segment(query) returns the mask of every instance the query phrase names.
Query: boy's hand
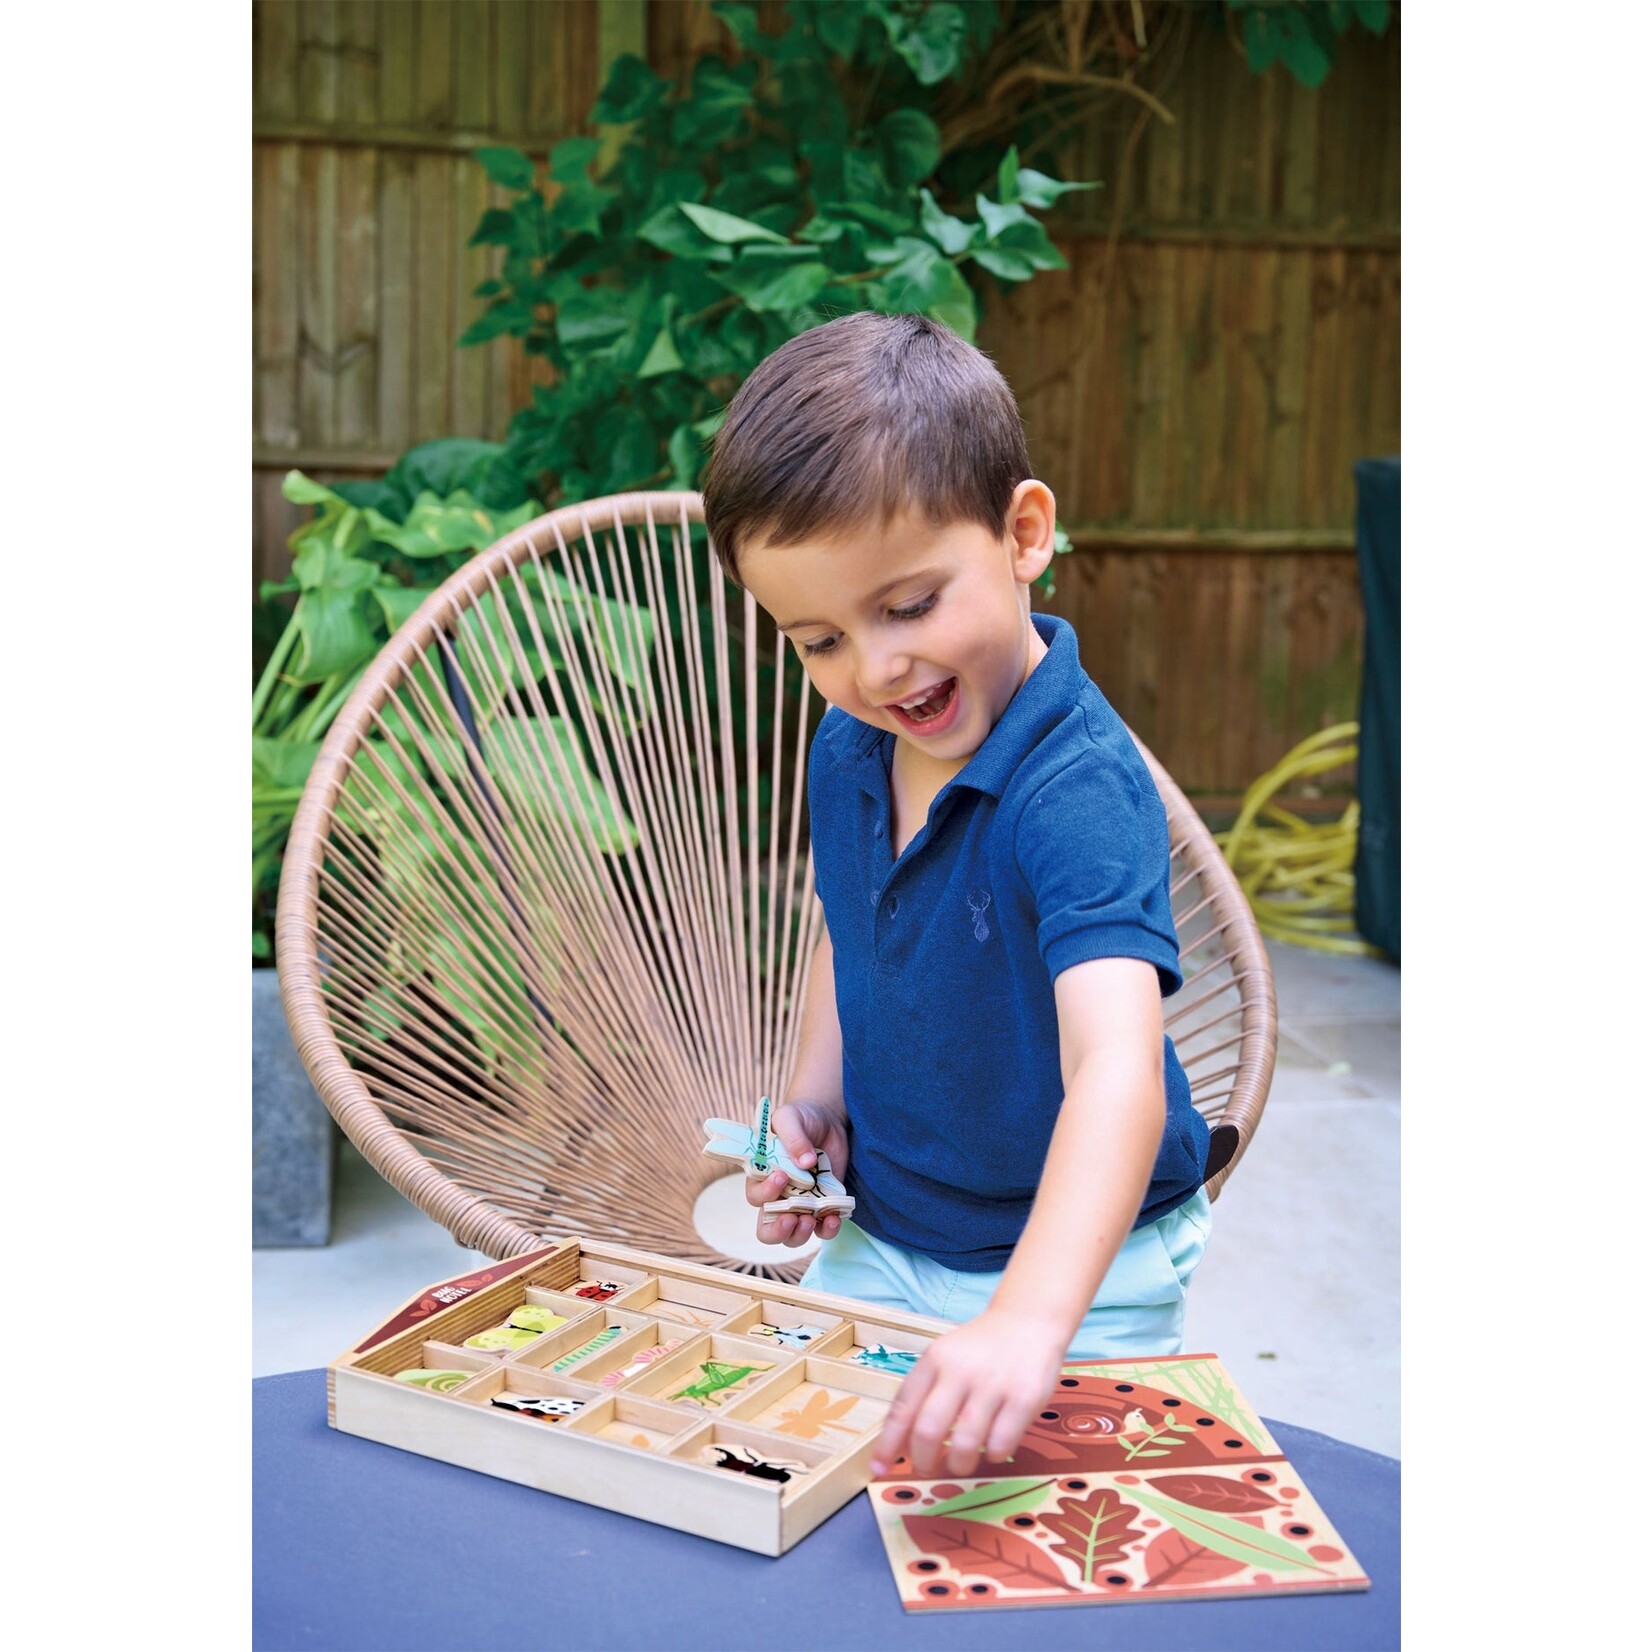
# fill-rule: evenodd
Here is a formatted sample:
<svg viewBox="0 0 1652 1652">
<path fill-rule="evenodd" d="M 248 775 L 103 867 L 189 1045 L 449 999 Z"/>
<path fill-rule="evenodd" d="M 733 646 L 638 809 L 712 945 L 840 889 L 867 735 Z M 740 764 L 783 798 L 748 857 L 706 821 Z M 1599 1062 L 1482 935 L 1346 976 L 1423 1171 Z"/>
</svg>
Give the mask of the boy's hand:
<svg viewBox="0 0 1652 1652">
<path fill-rule="evenodd" d="M 832 1173 L 842 1181 L 848 1165 L 847 1138 L 841 1114 L 826 1105 L 813 1102 L 786 1102 L 774 1112 L 770 1127 L 792 1159 L 803 1169 L 814 1170 L 818 1150 L 823 1150 L 829 1158 Z M 759 1215 L 756 1234 L 761 1241 L 796 1247 L 808 1241 L 817 1231 L 822 1241 L 834 1237 L 842 1225 L 842 1214 L 830 1211 L 818 1217 L 809 1211 Z M 786 1172 L 778 1169 L 764 1177 L 746 1177 L 745 1196 L 754 1207 L 783 1197 L 787 1184 Z"/>
<path fill-rule="evenodd" d="M 990 1462 L 1007 1462 L 1027 1427 L 1054 1389 L 1070 1337 L 1050 1321 L 991 1308 L 935 1341 L 903 1381 L 875 1447 L 870 1469 L 875 1479 L 887 1472 L 904 1452 L 918 1478 L 970 1475 L 983 1451 Z"/>
</svg>

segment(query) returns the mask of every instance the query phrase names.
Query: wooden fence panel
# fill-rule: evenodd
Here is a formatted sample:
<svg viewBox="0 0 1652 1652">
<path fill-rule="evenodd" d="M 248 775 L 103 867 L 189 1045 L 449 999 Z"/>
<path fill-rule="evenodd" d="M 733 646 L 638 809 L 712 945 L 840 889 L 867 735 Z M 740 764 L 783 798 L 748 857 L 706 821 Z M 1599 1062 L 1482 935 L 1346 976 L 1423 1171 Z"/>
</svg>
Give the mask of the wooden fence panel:
<svg viewBox="0 0 1652 1652">
<path fill-rule="evenodd" d="M 448 434 L 500 438 L 542 371 L 526 363 L 513 339 L 459 351 L 455 341 L 481 308 L 471 289 L 498 269 L 499 251 L 465 246 L 483 210 L 506 199 L 470 156 L 487 142 L 516 143 L 540 152 L 581 124 L 600 83 L 596 7 L 590 0 L 394 0 L 256 0 L 254 7 L 254 577 L 279 578 L 287 570 L 286 537 L 303 513 L 280 499 L 280 477 L 295 465 L 322 480 L 378 474 L 408 445 Z"/>
<path fill-rule="evenodd" d="M 1282 68 L 1255 77 L 1220 29 L 1185 27 L 1161 95 L 1177 118 L 1169 127 L 1124 98 L 1100 109 L 1031 164 L 1107 187 L 1066 197 L 1049 221 L 1071 267 L 986 299 L 980 338 L 1018 392 L 1035 461 L 1080 549 L 1059 563 L 1055 607 L 1077 625 L 1085 660 L 1113 701 L 1191 792 L 1235 793 L 1314 728 L 1356 714 L 1361 617 L 1353 542 L 1355 460 L 1399 450 L 1399 30 L 1378 38 L 1351 29 L 1321 92 L 1299 87 Z M 454 433 L 500 438 L 544 371 L 507 338 L 459 353 L 453 343 L 479 307 L 470 290 L 497 267 L 498 253 L 463 245 L 483 207 L 504 201 L 468 155 L 486 141 L 538 149 L 579 128 L 599 87 L 605 54 L 642 45 L 659 72 L 677 74 L 725 35 L 705 0 L 254 0 L 254 573 L 279 578 L 296 512 L 279 497 L 280 476 L 293 464 L 322 479 L 378 474 L 411 442 Z"/>
</svg>

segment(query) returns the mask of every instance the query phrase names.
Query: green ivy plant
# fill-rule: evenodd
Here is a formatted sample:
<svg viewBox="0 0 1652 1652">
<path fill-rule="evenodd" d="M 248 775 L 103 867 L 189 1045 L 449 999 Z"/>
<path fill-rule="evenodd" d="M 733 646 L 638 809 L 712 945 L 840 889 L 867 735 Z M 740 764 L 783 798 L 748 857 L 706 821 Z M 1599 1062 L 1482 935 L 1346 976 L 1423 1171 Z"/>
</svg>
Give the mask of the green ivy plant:
<svg viewBox="0 0 1652 1652">
<path fill-rule="evenodd" d="M 480 148 L 476 158 L 513 199 L 483 215 L 471 243 L 504 248 L 501 273 L 475 289 L 487 306 L 459 342 L 471 346 L 508 333 L 555 370 L 513 421 L 506 444 L 511 463 L 558 504 L 636 488 L 697 486 L 710 438 L 733 391 L 759 361 L 787 339 L 833 316 L 864 309 L 927 314 L 973 339 L 984 282 L 1020 283 L 1066 264 L 1038 217 L 1070 190 L 1091 188 L 1021 166 L 1014 146 L 996 156 L 944 157 L 940 129 L 927 111 L 936 87 L 985 45 L 1002 22 L 999 8 L 900 0 L 791 0 L 780 34 L 764 33 L 754 5 L 714 5 L 732 38 L 732 57 L 704 54 L 679 88 L 630 54 L 616 60 L 590 116 L 591 125 L 624 133 L 618 144 L 576 135 L 554 146 L 543 169 L 515 148 Z"/>
<path fill-rule="evenodd" d="M 1229 14 L 1239 25 L 1249 67 L 1259 75 L 1279 61 L 1297 80 L 1309 88 L 1319 88 L 1331 69 L 1338 39 L 1356 23 L 1369 33 L 1381 36 L 1389 25 L 1391 10 L 1389 0 L 1227 0 Z"/>
</svg>

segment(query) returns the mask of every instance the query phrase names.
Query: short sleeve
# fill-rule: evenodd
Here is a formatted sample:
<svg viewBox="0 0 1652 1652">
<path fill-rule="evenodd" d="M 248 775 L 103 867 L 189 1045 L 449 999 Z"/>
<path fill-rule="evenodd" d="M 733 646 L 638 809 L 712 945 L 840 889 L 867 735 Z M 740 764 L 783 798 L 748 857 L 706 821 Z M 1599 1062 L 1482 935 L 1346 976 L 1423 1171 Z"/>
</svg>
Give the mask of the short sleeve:
<svg viewBox="0 0 1652 1652">
<path fill-rule="evenodd" d="M 1089 748 L 1074 757 L 1029 798 L 1016 827 L 1016 859 L 1032 895 L 1037 921 L 1037 943 L 1052 982 L 1063 970 L 1098 957 L 1140 958 L 1156 967 L 1163 997 L 1180 988 L 1179 949 L 1169 896 L 1169 839 L 1165 810 L 1143 767 L 1140 777 L 1105 751 Z"/>
</svg>

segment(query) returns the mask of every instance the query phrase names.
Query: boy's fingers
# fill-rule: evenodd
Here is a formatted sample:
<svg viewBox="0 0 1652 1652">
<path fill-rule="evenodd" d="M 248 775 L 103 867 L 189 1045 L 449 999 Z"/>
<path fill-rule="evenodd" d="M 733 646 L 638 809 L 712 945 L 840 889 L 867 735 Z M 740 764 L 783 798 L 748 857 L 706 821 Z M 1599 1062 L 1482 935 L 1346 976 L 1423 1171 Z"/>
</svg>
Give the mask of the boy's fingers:
<svg viewBox="0 0 1652 1652">
<path fill-rule="evenodd" d="M 975 1471 L 980 1453 L 985 1449 L 1002 1405 L 1001 1396 L 992 1390 L 971 1396 L 953 1423 L 946 1449 L 945 1468 L 947 1473 L 965 1477 Z"/>
<path fill-rule="evenodd" d="M 799 1122 L 797 1112 L 790 1108 L 783 1108 L 774 1117 L 772 1128 L 784 1149 L 801 1168 L 812 1168 L 815 1158 L 814 1144 Z"/>
<path fill-rule="evenodd" d="M 888 1472 L 907 1448 L 909 1425 L 936 1379 L 925 1361 L 921 1360 L 905 1378 L 888 1414 L 873 1451 L 870 1467 L 873 1476 L 878 1477 Z"/>
<path fill-rule="evenodd" d="M 777 1171 L 761 1178 L 747 1177 L 745 1181 L 745 1192 L 748 1203 L 758 1206 L 781 1198 L 787 1185 L 787 1179 L 783 1171 Z"/>
<path fill-rule="evenodd" d="M 964 1397 L 963 1392 L 955 1387 L 937 1383 L 910 1424 L 908 1454 L 918 1478 L 933 1478 L 940 1472 L 942 1459 Z"/>
<path fill-rule="evenodd" d="M 796 1216 L 794 1232 L 784 1241 L 787 1245 L 794 1248 L 805 1243 L 813 1236 L 815 1229 L 815 1217 L 810 1213 L 801 1213 Z"/>
<path fill-rule="evenodd" d="M 767 1243 L 789 1243 L 797 1220 L 796 1215 L 789 1213 L 774 1214 L 764 1213 L 758 1217 L 757 1233 L 760 1240 Z"/>
<path fill-rule="evenodd" d="M 1018 1445 L 1038 1406 L 1012 1400 L 1006 1400 L 994 1418 L 986 1439 L 985 1452 L 989 1462 L 1007 1462 Z"/>
</svg>

